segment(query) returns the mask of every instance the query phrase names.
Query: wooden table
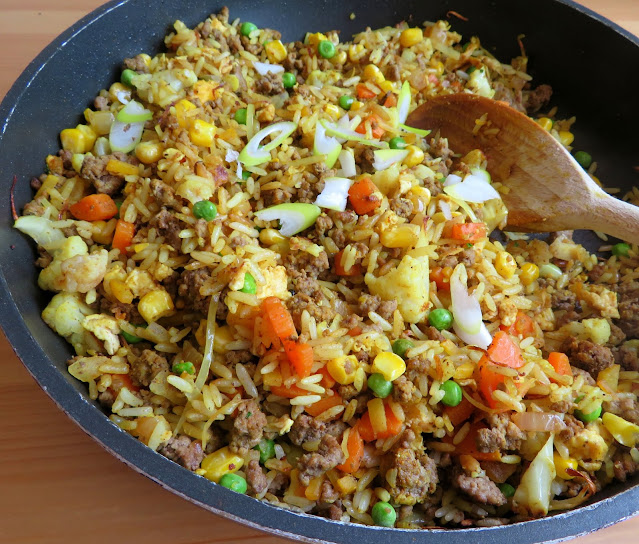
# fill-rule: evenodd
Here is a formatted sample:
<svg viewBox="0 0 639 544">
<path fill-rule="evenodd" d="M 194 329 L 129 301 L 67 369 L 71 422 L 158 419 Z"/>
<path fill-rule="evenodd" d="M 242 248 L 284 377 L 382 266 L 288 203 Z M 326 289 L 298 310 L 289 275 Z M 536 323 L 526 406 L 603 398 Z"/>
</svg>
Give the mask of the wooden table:
<svg viewBox="0 0 639 544">
<path fill-rule="evenodd" d="M 284 544 L 285 541 L 222 519 L 181 499 L 130 469 L 107 453 L 66 417 L 37 385 L 14 354 L 4 337 L 0 337 L 0 496 L 0 543 L 89 543 L 135 542 L 141 544 L 160 540 L 171 544 L 238 543 Z M 4 96 L 12 83 L 32 58 L 57 35 L 87 13 L 102 4 L 104 0 L 0 0 L 0 68 L 0 98 Z M 639 0 L 583 0 L 582 3 L 606 16 L 639 36 Z M 576 544 L 602 544 L 606 542 L 630 542 L 639 530 L 639 516 L 597 533 L 572 541 Z"/>
</svg>

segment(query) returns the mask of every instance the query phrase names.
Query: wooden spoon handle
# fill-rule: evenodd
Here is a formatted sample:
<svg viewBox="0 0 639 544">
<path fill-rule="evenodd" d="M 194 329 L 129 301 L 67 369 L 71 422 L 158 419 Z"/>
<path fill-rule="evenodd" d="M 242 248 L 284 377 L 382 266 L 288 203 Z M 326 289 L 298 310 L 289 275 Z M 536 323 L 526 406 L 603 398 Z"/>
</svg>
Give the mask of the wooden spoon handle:
<svg viewBox="0 0 639 544">
<path fill-rule="evenodd" d="M 591 204 L 588 208 L 588 214 L 583 217 L 583 225 L 581 228 L 599 231 L 634 244 L 639 244 L 639 230 L 636 225 L 639 225 L 639 207 L 610 196 L 606 194 L 594 193 L 591 200 Z"/>
</svg>

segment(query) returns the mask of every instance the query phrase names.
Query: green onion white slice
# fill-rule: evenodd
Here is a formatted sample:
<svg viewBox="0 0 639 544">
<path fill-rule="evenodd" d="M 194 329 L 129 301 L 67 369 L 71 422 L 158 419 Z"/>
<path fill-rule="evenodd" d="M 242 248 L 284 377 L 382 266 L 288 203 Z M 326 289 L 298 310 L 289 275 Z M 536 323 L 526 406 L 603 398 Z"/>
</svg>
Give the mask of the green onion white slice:
<svg viewBox="0 0 639 544">
<path fill-rule="evenodd" d="M 468 293 L 467 288 L 467 275 L 465 266 L 462 264 L 458 264 L 451 275 L 450 280 L 450 288 L 452 308 L 452 312 L 455 322 L 459 328 L 470 334 L 475 334 L 479 332 L 482 322 L 482 316 L 480 304 L 476 298 Z"/>
<path fill-rule="evenodd" d="M 144 106 L 135 100 L 131 100 L 120 110 L 116 116 L 117 121 L 125 123 L 131 123 L 144 122 L 151 119 L 153 115 L 151 111 L 144 108 Z"/>
<path fill-rule="evenodd" d="M 404 124 L 406 120 L 408 115 L 411 102 L 411 93 L 409 81 L 405 81 L 402 86 L 401 90 L 398 97 L 397 107 L 398 117 L 398 121 L 400 125 Z"/>
<path fill-rule="evenodd" d="M 404 131 L 406 132 L 413 133 L 419 136 L 424 137 L 428 136 L 431 132 L 432 131 L 428 130 L 420 129 L 403 124 L 400 123 L 399 128 Z"/>
<path fill-rule="evenodd" d="M 492 179 L 488 171 L 485 170 L 477 167 L 473 167 L 472 169 L 471 167 L 471 174 L 482 178 L 483 179 L 488 183 L 492 183 Z"/>
<path fill-rule="evenodd" d="M 318 206 L 338 211 L 345 211 L 347 202 L 349 189 L 352 183 L 351 179 L 339 177 L 324 178 L 324 188 L 317 198 L 315 204 Z"/>
<path fill-rule="evenodd" d="M 39 216 L 29 215 L 20 217 L 14 222 L 14 227 L 29 236 L 39 245 L 48 251 L 56 249 L 65 239 L 65 237 L 61 230 L 52 226 L 51 220 Z"/>
<path fill-rule="evenodd" d="M 109 137 L 109 143 L 112 151 L 117 151 L 127 153 L 134 149 L 136 145 L 140 142 L 144 129 L 144 122 L 130 123 L 121 122 L 116 120 L 111 126 Z"/>
<path fill-rule="evenodd" d="M 354 157 L 354 153 L 352 149 L 343 149 L 339 155 L 339 159 L 341 167 L 339 174 L 344 177 L 352 178 L 357 174 L 355 161 Z"/>
<path fill-rule="evenodd" d="M 321 211 L 319 207 L 313 204 L 303 203 L 284 203 L 255 212 L 255 215 L 260 219 L 265 221 L 280 220 L 280 227 L 279 232 L 284 236 L 290 237 L 308 228 L 314 224 Z"/>
<path fill-rule="evenodd" d="M 280 65 L 273 64 L 254 61 L 253 65 L 256 71 L 261 75 L 265 75 L 270 72 L 271 73 L 276 74 L 284 72 L 284 67 Z"/>
<path fill-rule="evenodd" d="M 320 122 L 324 127 L 327 135 L 332 136 L 346 140 L 353 141 L 366 145 L 383 149 L 388 147 L 388 143 L 377 140 L 369 140 L 365 138 L 360 134 L 350 129 L 346 129 L 322 119 Z"/>
<path fill-rule="evenodd" d="M 472 174 L 466 176 L 462 182 L 443 187 L 444 192 L 450 196 L 472 203 L 482 203 L 494 199 L 499 199 L 500 195 L 490 184 L 485 178 Z"/>
<path fill-rule="evenodd" d="M 343 147 L 335 137 L 330 137 L 326 135 L 326 130 L 323 124 L 317 122 L 315 129 L 313 155 L 326 155 L 325 163 L 328 168 L 332 168 L 336 162 L 339 155 Z"/>
<path fill-rule="evenodd" d="M 239 159 L 241 163 L 247 166 L 253 166 L 270 161 L 270 151 L 281 144 L 298 126 L 292 122 L 279 122 L 268 126 L 260 131 L 251 138 L 239 155 Z M 279 133 L 276 137 L 267 144 L 260 147 L 260 145 L 265 138 L 274 133 Z"/>
<path fill-rule="evenodd" d="M 384 170 L 395 164 L 404 160 L 409 153 L 409 151 L 405 149 L 383 149 L 374 151 L 374 161 L 372 165 L 375 170 L 379 171 Z"/>
</svg>

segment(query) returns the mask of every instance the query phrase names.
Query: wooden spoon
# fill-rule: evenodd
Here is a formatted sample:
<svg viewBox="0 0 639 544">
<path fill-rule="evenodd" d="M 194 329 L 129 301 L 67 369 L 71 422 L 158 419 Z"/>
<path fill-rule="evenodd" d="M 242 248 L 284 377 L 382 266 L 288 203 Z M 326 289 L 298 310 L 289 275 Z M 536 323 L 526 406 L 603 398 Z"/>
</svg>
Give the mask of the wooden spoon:
<svg viewBox="0 0 639 544">
<path fill-rule="evenodd" d="M 597 185 L 561 144 L 533 120 L 502 102 L 471 94 L 461 93 L 441 96 L 430 99 L 411 113 L 405 123 L 410 126 L 439 132 L 448 139 L 451 149 L 457 153 L 465 154 L 474 149 L 481 149 L 487 157 L 487 169 L 494 180 L 502 183 L 508 191 L 501 194 L 508 209 L 508 227 L 513 230 L 540 232 L 581 229 L 596 230 L 639 245 L 639 208 L 608 195 Z M 484 119 L 485 123 L 478 127 L 479 119 Z"/>
</svg>

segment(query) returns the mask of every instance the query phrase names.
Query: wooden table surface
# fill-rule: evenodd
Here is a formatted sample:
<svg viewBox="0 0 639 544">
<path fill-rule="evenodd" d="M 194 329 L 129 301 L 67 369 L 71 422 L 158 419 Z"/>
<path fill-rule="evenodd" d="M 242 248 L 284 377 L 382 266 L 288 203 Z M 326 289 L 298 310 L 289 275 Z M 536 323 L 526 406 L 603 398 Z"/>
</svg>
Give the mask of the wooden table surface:
<svg viewBox="0 0 639 544">
<path fill-rule="evenodd" d="M 0 337 L 0 502 L 0 542 L 20 544 L 33 543 L 145 543 L 159 540 L 173 544 L 238 543 L 284 544 L 285 541 L 222 519 L 181 499 L 130 469 L 107 453 L 64 415 L 37 385 L 14 354 L 4 337 Z M 104 0 L 0 0 L 0 50 L 5 51 L 0 57 L 0 99 L 32 58 L 57 35 L 87 13 L 102 4 Z M 601 13 L 639 36 L 639 0 L 582 0 L 583 4 Z M 574 544 L 602 544 L 606 542 L 630 542 L 639 531 L 639 516 L 591 535 L 574 540 Z"/>
</svg>

